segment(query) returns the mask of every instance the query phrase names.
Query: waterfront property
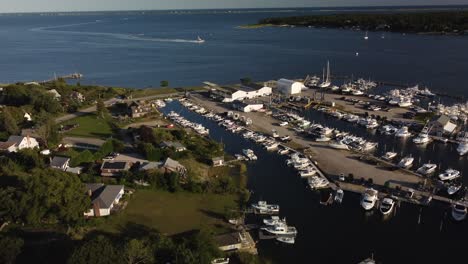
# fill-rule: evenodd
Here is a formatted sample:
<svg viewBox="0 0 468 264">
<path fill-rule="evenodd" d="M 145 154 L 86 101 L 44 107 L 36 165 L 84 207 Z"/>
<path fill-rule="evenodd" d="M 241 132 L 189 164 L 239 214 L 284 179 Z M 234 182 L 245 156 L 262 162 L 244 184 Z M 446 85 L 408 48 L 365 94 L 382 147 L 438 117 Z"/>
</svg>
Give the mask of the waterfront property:
<svg viewBox="0 0 468 264">
<path fill-rule="evenodd" d="M 154 105 L 146 101 L 140 100 L 136 101 L 132 101 L 127 104 L 127 115 L 133 118 L 137 118 L 145 116 L 155 111 L 156 109 Z"/>
<path fill-rule="evenodd" d="M 451 121 L 451 120 L 448 116 L 444 115 L 441 115 L 437 117 L 430 123 L 431 128 L 431 132 L 438 135 L 449 134 L 453 133 L 457 127 L 457 125 Z"/>
<path fill-rule="evenodd" d="M 228 252 L 241 251 L 250 252 L 256 254 L 255 243 L 249 233 L 244 231 L 239 232 L 235 232 L 223 234 L 219 235 L 214 238 L 215 242 L 218 246 L 221 251 Z"/>
<path fill-rule="evenodd" d="M 115 205 L 117 205 L 124 194 L 124 185 L 105 185 L 101 183 L 94 183 L 90 184 L 86 184 L 86 192 L 89 196 L 93 207 L 83 214 L 88 217 L 94 217 L 107 216 L 111 214 L 111 212 Z"/>
<path fill-rule="evenodd" d="M 38 142 L 35 138 L 27 136 L 10 136 L 6 142 L 0 142 L 0 150 L 2 150 L 8 152 L 17 152 L 18 150 L 39 148 L 39 144 Z"/>
<path fill-rule="evenodd" d="M 288 96 L 297 94 L 301 93 L 302 89 L 306 88 L 305 87 L 303 83 L 292 80 L 286 79 L 281 79 L 277 81 L 277 85 L 276 89 L 281 93 Z"/>
</svg>

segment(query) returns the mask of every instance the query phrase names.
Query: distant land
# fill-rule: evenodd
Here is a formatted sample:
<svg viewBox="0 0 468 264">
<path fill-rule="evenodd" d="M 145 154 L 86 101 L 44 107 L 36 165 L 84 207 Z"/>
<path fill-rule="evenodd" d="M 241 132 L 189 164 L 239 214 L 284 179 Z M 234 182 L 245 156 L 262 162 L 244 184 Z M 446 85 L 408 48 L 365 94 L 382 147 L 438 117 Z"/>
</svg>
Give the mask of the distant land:
<svg viewBox="0 0 468 264">
<path fill-rule="evenodd" d="M 340 14 L 299 16 L 283 17 L 277 17 L 261 19 L 257 24 L 242 26 L 242 28 L 255 28 L 267 26 L 286 26 L 309 27 L 317 27 L 340 28 L 357 30 L 384 31 L 412 33 L 441 34 L 455 34 L 459 35 L 468 34 L 468 11 L 439 11 L 437 12 L 422 12 L 400 13 L 354 13 Z"/>
</svg>

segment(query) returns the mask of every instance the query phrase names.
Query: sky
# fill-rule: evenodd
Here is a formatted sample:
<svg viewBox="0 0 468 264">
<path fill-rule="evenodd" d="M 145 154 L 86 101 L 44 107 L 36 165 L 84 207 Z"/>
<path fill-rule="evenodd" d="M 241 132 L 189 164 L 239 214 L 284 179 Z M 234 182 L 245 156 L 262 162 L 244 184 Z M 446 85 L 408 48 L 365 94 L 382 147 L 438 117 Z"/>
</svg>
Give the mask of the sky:
<svg viewBox="0 0 468 264">
<path fill-rule="evenodd" d="M 345 6 L 383 6 L 406 5 L 457 5 L 468 4 L 468 0 L 0 0 L 0 13 L 19 12 L 34 12 L 57 11 L 86 11 L 119 10 L 148 10 L 181 9 L 206 9 L 229 8 L 264 8 L 287 7 L 322 7 Z"/>
</svg>

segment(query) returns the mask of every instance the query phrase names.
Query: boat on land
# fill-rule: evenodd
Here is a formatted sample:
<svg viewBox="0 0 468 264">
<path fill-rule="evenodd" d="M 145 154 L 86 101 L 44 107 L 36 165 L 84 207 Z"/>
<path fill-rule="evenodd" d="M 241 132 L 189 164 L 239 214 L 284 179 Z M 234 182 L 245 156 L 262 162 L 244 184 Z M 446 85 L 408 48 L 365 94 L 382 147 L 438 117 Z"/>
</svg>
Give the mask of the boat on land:
<svg viewBox="0 0 468 264">
<path fill-rule="evenodd" d="M 412 166 L 414 161 L 414 158 L 410 156 L 406 157 L 405 157 L 398 163 L 398 167 L 403 168 L 408 168 Z"/>
<path fill-rule="evenodd" d="M 274 214 L 279 213 L 280 208 L 279 205 L 273 204 L 269 204 L 265 201 L 259 201 L 256 203 L 252 204 L 252 208 L 256 210 L 258 210 L 259 213 L 264 214 Z"/>
<path fill-rule="evenodd" d="M 343 141 L 334 141 L 329 143 L 329 147 L 336 149 L 347 150 L 349 150 L 349 146 L 343 143 Z"/>
<path fill-rule="evenodd" d="M 397 153 L 395 152 L 386 152 L 382 157 L 382 159 L 389 161 L 393 159 L 397 156 Z"/>
<path fill-rule="evenodd" d="M 455 204 L 452 206 L 452 210 L 451 214 L 454 220 L 459 221 L 461 221 L 465 219 L 467 214 L 467 209 L 466 207 L 462 205 Z"/>
<path fill-rule="evenodd" d="M 275 238 L 277 239 L 276 240 L 283 243 L 290 244 L 294 244 L 295 242 L 295 237 L 293 236 L 279 236 Z"/>
<path fill-rule="evenodd" d="M 365 190 L 365 191 L 362 195 L 361 201 L 361 205 L 366 211 L 373 209 L 378 199 L 378 191 L 374 189 L 370 188 L 369 188 Z"/>
<path fill-rule="evenodd" d="M 323 81 L 320 85 L 319 83 L 319 88 L 326 88 L 330 87 L 331 83 L 330 74 L 330 66 L 329 61 L 327 61 L 327 65 L 326 76 L 324 71 L 323 77 Z"/>
<path fill-rule="evenodd" d="M 392 198 L 388 197 L 387 197 L 382 200 L 382 201 L 379 208 L 380 212 L 384 215 L 386 215 L 390 214 L 393 210 L 395 203 L 395 202 Z"/>
<path fill-rule="evenodd" d="M 425 164 L 419 168 L 418 168 L 416 172 L 421 174 L 423 175 L 427 175 L 432 173 L 436 170 L 437 166 L 436 164 L 427 163 Z"/>
<path fill-rule="evenodd" d="M 443 181 L 448 181 L 453 180 L 461 176 L 460 171 L 453 169 L 448 169 L 443 173 L 439 174 L 439 179 Z"/>
</svg>

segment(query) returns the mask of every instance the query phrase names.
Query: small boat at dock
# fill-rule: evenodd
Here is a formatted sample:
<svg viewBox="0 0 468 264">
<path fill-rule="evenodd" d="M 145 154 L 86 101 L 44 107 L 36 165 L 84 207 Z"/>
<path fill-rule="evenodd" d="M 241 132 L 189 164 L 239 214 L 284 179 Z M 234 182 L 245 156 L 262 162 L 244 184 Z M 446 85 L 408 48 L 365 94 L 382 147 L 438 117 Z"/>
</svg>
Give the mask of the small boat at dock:
<svg viewBox="0 0 468 264">
<path fill-rule="evenodd" d="M 452 169 L 448 169 L 443 173 L 439 174 L 439 179 L 443 181 L 448 181 L 453 180 L 461 176 L 460 171 Z"/>
<path fill-rule="evenodd" d="M 334 141 L 329 143 L 329 147 L 336 149 L 346 150 L 350 150 L 349 149 L 348 145 L 344 144 L 343 141 Z"/>
<path fill-rule="evenodd" d="M 294 244 L 295 242 L 295 237 L 293 236 L 279 236 L 275 238 L 277 239 L 276 240 L 283 243 L 290 244 Z"/>
<path fill-rule="evenodd" d="M 397 153 L 395 152 L 386 152 L 382 157 L 383 160 L 390 161 L 396 157 L 397 155 Z"/>
<path fill-rule="evenodd" d="M 364 193 L 362 195 L 361 201 L 361 205 L 366 211 L 373 209 L 378 199 L 378 191 L 374 189 L 370 188 L 368 189 L 366 189 Z"/>
<path fill-rule="evenodd" d="M 452 210 L 451 214 L 454 220 L 459 221 L 463 221 L 466 217 L 467 213 L 467 209 L 465 206 L 457 204 L 455 204 L 452 206 Z"/>
<path fill-rule="evenodd" d="M 252 161 L 257 160 L 257 156 L 254 154 L 253 150 L 249 149 L 243 149 L 242 151 L 245 156 L 250 160 Z"/>
<path fill-rule="evenodd" d="M 427 175 L 432 173 L 436 170 L 437 166 L 436 164 L 427 163 L 425 164 L 419 168 L 418 168 L 416 172 L 423 175 Z"/>
<path fill-rule="evenodd" d="M 462 188 L 463 184 L 461 183 L 453 183 L 455 184 L 450 184 L 447 188 L 447 193 L 450 195 L 454 195 L 456 193 Z"/>
<path fill-rule="evenodd" d="M 403 168 L 408 168 L 412 166 L 414 161 L 414 158 L 409 156 L 408 157 L 404 157 L 398 164 L 398 167 Z"/>
<path fill-rule="evenodd" d="M 282 219 L 278 216 L 270 216 L 272 217 L 268 219 L 264 219 L 263 222 L 265 225 L 272 226 L 279 224 L 286 224 L 286 219 L 284 218 Z"/>
<path fill-rule="evenodd" d="M 325 188 L 329 185 L 329 181 L 327 179 L 320 177 L 316 175 L 315 176 L 309 177 L 308 180 L 309 187 L 314 190 L 315 189 Z"/>
<path fill-rule="evenodd" d="M 380 212 L 384 215 L 386 215 L 390 214 L 393 210 L 395 203 L 395 202 L 392 198 L 388 197 L 387 197 L 382 200 L 382 201 L 379 208 Z"/>
<path fill-rule="evenodd" d="M 405 138 L 411 136 L 411 132 L 410 134 L 408 127 L 406 126 L 404 126 L 400 128 L 395 134 L 396 137 Z"/>
<path fill-rule="evenodd" d="M 298 233 L 296 228 L 292 226 L 288 226 L 287 224 L 276 224 L 278 225 L 264 227 L 262 228 L 261 229 L 269 233 L 276 235 L 285 235 L 289 236 L 293 235 L 293 236 L 298 234 L 296 233 Z"/>
<path fill-rule="evenodd" d="M 252 208 L 258 211 L 258 213 L 263 214 L 275 214 L 279 213 L 280 208 L 279 205 L 273 204 L 269 204 L 265 201 L 259 201 L 256 203 L 252 204 Z"/>
<path fill-rule="evenodd" d="M 344 196 L 344 191 L 342 189 L 338 189 L 335 194 L 335 196 L 334 201 L 341 204 L 343 200 Z"/>
</svg>

